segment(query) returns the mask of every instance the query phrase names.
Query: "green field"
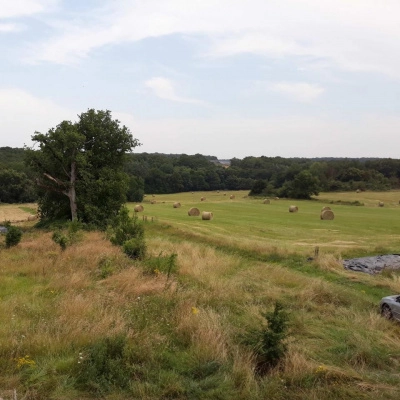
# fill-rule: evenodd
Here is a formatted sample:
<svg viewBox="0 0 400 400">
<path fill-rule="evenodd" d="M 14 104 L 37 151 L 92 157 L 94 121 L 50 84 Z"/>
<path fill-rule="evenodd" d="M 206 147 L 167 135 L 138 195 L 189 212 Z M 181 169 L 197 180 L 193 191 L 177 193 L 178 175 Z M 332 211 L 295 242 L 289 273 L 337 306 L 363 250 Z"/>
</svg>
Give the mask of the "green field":
<svg viewBox="0 0 400 400">
<path fill-rule="evenodd" d="M 247 197 L 247 192 L 208 192 L 147 196 L 143 204 L 145 210 L 137 215 L 145 226 L 148 255 L 144 262 L 130 260 L 100 232 L 85 232 L 83 239 L 62 251 L 51 239 L 52 232 L 33 229 L 33 222 L 26 223 L 21 244 L 7 250 L 0 240 L 0 391 L 16 389 L 20 398 L 33 399 L 236 399 L 305 399 L 400 399 L 400 324 L 382 319 L 377 306 L 381 297 L 400 292 L 400 276 L 395 272 L 386 271 L 379 275 L 370 275 L 343 270 L 341 260 L 348 257 L 400 252 L 400 192 L 370 193 L 324 193 L 312 201 L 272 200 L 270 204 Z M 264 375 L 256 374 L 256 352 L 247 339 L 251 333 L 267 328 L 262 313 L 272 310 L 278 300 L 289 315 L 289 333 L 286 357 Z M 187 211 L 192 207 L 213 212 L 215 218 L 211 222 L 188 216 Z M 330 206 L 335 214 L 335 220 L 325 222 L 319 218 L 322 206 Z M 288 213 L 291 204 L 299 207 L 298 213 Z M 315 246 L 319 246 L 319 256 L 314 258 Z M 181 202 L 181 208 L 173 208 L 173 202 Z M 378 207 L 378 201 L 384 201 L 384 207 Z M 357 201 L 364 206 L 350 205 Z"/>
<path fill-rule="evenodd" d="M 187 234 L 217 241 L 227 241 L 241 248 L 256 249 L 264 247 L 267 253 L 271 246 L 308 255 L 314 251 L 315 246 L 319 246 L 321 251 L 347 256 L 356 253 L 398 252 L 400 240 L 400 219 L 399 192 L 370 193 L 345 193 L 321 194 L 315 201 L 272 199 L 270 204 L 263 204 L 262 199 L 250 199 L 246 191 L 221 193 L 214 192 L 202 193 L 183 193 L 176 195 L 158 195 L 154 197 L 147 197 L 143 203 L 145 207 L 143 214 L 139 213 L 139 217 L 144 215 L 159 222 L 170 224 L 182 230 Z M 192 207 L 197 207 L 201 211 L 211 211 L 214 215 L 213 221 L 202 221 L 200 217 L 189 217 L 186 212 Z M 319 219 L 322 206 L 330 206 L 336 216 L 331 222 Z M 340 199 L 344 203 L 359 201 L 366 205 L 359 206 L 339 204 Z M 299 206 L 299 213 L 288 213 L 291 204 Z M 173 208 L 173 202 L 181 202 L 181 208 Z M 384 201 L 385 207 L 377 207 L 380 200 Z M 150 200 L 156 200 L 157 204 L 150 204 Z M 206 201 L 200 202 L 201 197 L 206 197 Z M 234 200 L 229 199 L 232 194 L 236 196 Z"/>
</svg>

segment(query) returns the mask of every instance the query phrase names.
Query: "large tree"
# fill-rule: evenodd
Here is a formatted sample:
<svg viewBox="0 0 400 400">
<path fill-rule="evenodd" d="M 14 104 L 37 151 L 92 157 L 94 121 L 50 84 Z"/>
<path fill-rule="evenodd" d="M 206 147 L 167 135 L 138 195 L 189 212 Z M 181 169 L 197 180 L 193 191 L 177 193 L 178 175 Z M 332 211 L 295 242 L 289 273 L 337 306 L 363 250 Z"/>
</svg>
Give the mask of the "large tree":
<svg viewBox="0 0 400 400">
<path fill-rule="evenodd" d="M 318 195 L 319 191 L 319 182 L 318 178 L 314 176 L 308 170 L 304 170 L 295 175 L 293 180 L 285 182 L 280 191 L 280 195 L 283 197 L 288 197 L 298 199 L 310 199 L 312 195 Z"/>
<path fill-rule="evenodd" d="M 97 111 L 90 109 L 78 116 L 79 120 L 75 123 L 64 121 L 44 134 L 37 132 L 32 136 L 32 141 L 39 145 L 38 149 L 26 148 L 26 162 L 35 173 L 35 182 L 38 188 L 39 208 L 42 218 L 46 220 L 64 219 L 79 220 L 99 226 L 104 226 L 109 218 L 116 215 L 121 206 L 126 200 L 126 194 L 128 187 L 127 175 L 123 171 L 123 167 L 125 154 L 140 144 L 138 140 L 133 138 L 127 126 L 121 126 L 119 121 L 112 118 L 110 111 Z"/>
</svg>

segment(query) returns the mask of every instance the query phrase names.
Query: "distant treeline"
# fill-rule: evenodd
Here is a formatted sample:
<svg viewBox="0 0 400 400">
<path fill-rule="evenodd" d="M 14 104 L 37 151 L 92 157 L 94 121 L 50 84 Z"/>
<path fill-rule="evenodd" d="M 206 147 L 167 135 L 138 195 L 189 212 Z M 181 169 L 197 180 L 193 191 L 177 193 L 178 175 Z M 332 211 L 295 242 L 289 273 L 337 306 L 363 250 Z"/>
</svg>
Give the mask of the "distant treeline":
<svg viewBox="0 0 400 400">
<path fill-rule="evenodd" d="M 125 170 L 129 177 L 129 190 L 127 195 L 129 201 L 141 201 L 145 193 L 153 194 L 172 193 L 188 191 L 229 190 L 249 190 L 251 195 L 307 198 L 321 191 L 387 190 L 400 188 L 400 159 L 378 159 L 320 158 L 316 159 L 271 157 L 247 157 L 241 160 L 234 158 L 230 160 L 230 167 L 220 164 L 215 156 L 176 154 L 154 154 L 142 153 L 127 155 Z M 9 203 L 35 201 L 35 192 L 29 169 L 24 163 L 24 149 L 4 147 L 0 149 L 0 202 Z"/>
</svg>

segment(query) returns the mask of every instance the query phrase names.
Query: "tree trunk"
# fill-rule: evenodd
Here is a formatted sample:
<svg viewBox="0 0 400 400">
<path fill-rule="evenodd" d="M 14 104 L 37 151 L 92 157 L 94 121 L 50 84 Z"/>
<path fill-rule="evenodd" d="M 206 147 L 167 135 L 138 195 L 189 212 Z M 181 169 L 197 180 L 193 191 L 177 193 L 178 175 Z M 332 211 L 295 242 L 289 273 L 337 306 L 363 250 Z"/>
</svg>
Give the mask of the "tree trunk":
<svg viewBox="0 0 400 400">
<path fill-rule="evenodd" d="M 75 188 L 76 176 L 76 163 L 74 160 L 71 164 L 70 186 L 67 196 L 69 197 L 70 203 L 71 217 L 72 221 L 78 220 L 77 219 L 77 211 L 76 192 Z"/>
</svg>

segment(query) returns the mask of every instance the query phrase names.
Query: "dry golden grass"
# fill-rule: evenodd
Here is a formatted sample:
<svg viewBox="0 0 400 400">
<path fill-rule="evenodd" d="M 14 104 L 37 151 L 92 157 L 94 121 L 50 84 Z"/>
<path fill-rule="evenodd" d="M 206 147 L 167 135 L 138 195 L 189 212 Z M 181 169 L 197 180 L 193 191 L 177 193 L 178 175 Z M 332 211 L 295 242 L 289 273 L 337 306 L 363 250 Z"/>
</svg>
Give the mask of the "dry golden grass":
<svg viewBox="0 0 400 400">
<path fill-rule="evenodd" d="M 140 270 L 132 267 L 108 278 L 104 283 L 106 287 L 116 293 L 117 296 L 121 297 L 122 302 L 129 298 L 134 298 L 140 296 L 160 293 L 168 291 L 174 291 L 176 287 L 176 283 L 163 274 L 155 275 L 150 275 L 144 276 Z"/>
<path fill-rule="evenodd" d="M 37 209 L 37 205 L 33 203 L 26 203 L 28 204 L 14 205 L 13 204 L 7 205 L 0 205 L 0 223 L 4 221 L 9 221 L 14 223 L 17 222 L 23 222 L 28 221 L 28 217 L 32 215 L 32 213 L 23 210 L 21 207 L 30 208 L 35 210 Z"/>
<path fill-rule="evenodd" d="M 229 334 L 227 327 L 223 322 L 224 316 L 210 309 L 202 308 L 198 308 L 192 305 L 188 302 L 182 302 L 177 312 L 176 318 L 177 322 L 177 334 L 182 336 L 186 341 L 190 343 L 191 348 L 199 362 L 203 363 L 212 360 L 217 360 L 223 363 L 227 359 L 229 346 L 228 342 Z"/>
<path fill-rule="evenodd" d="M 339 306 L 349 306 L 352 300 L 346 290 L 337 287 L 321 279 L 315 278 L 307 283 L 297 294 L 300 304 L 306 305 L 310 307 L 319 308 L 323 307 L 325 311 L 328 309 L 335 310 Z"/>
<path fill-rule="evenodd" d="M 283 370 L 286 375 L 294 378 L 302 375 L 306 373 L 312 373 L 318 368 L 318 364 L 303 353 L 305 352 L 300 348 L 298 344 L 292 343 L 288 343 L 288 350 L 283 367 Z"/>
</svg>

